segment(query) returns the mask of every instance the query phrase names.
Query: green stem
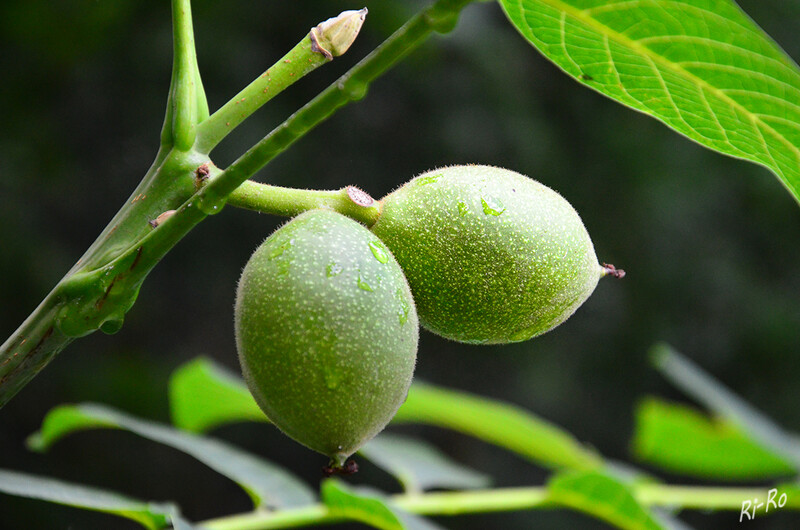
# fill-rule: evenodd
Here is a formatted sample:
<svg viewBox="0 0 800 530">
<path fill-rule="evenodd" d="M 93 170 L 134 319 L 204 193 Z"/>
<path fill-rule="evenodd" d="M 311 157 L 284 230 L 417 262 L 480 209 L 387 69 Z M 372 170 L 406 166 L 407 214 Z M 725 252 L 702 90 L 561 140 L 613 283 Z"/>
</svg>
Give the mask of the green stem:
<svg viewBox="0 0 800 530">
<path fill-rule="evenodd" d="M 411 19 L 360 62 L 240 157 L 215 180 L 209 182 L 204 191 L 212 197 L 219 198 L 225 197 L 293 143 L 331 115 L 343 105 L 363 98 L 370 84 L 393 65 L 420 45 L 435 31 L 446 32 L 454 27 L 461 10 L 474 0 L 439 0 Z"/>
<path fill-rule="evenodd" d="M 200 152 L 208 153 L 238 125 L 273 97 L 302 77 L 330 60 L 321 53 L 312 51 L 312 40 L 307 36 L 281 59 L 252 82 L 206 120 L 199 125 L 196 147 Z"/>
<path fill-rule="evenodd" d="M 345 52 L 357 37 L 367 12 L 366 8 L 359 11 L 347 11 L 313 28 L 307 36 L 282 58 L 253 81 L 199 126 L 196 148 L 199 152 L 208 153 L 238 125 L 276 95 L 307 74 Z"/>
<path fill-rule="evenodd" d="M 697 486 L 674 486 L 654 483 L 638 485 L 635 489 L 635 496 L 642 504 L 650 506 L 677 507 L 702 510 L 710 509 L 715 510 L 741 510 L 743 501 L 759 498 L 759 502 L 767 500 L 768 488 L 705 487 Z M 800 497 L 792 496 L 786 496 L 787 502 L 781 509 L 789 509 L 796 510 L 800 509 Z M 765 512 L 759 510 L 759 515 Z"/>
<path fill-rule="evenodd" d="M 140 279 L 144 263 L 137 242 L 152 230 L 147 223 L 164 211 L 178 208 L 195 190 L 193 172 L 203 159 L 162 148 L 156 157 L 156 161 L 131 195 L 91 246 L 44 300 L 15 332 L 0 347 L 0 408 L 4 405 L 38 373 L 59 352 L 75 338 L 100 328 L 107 332 L 114 332 L 137 296 L 139 284 L 131 283 L 132 279 Z"/>
<path fill-rule="evenodd" d="M 135 301 L 141 284 L 149 272 L 176 243 L 209 214 L 218 212 L 221 204 L 197 193 L 200 171 L 211 179 L 220 172 L 205 155 L 193 149 L 196 120 L 207 116 L 207 106 L 200 82 L 194 49 L 189 0 L 173 0 L 174 58 L 172 80 L 160 148 L 155 161 L 135 190 L 96 240 L 35 311 L 0 347 L 0 408 L 4 405 L 40 371 L 51 359 L 74 339 L 101 329 L 109 334 L 120 330 L 125 315 Z M 341 42 L 328 39 L 324 31 L 319 35 L 323 44 L 343 54 Z M 148 224 L 166 212 L 174 213 L 156 228 Z M 348 37 L 347 31 L 337 33 L 342 40 Z"/>
<path fill-rule="evenodd" d="M 421 515 L 455 515 L 473 513 L 488 513 L 502 511 L 511 511 L 542 507 L 547 501 L 548 495 L 546 487 L 528 487 L 526 488 L 512 488 L 488 490 L 449 492 L 438 492 L 414 495 L 397 495 L 391 498 L 391 503 L 399 508 L 409 512 Z"/>
<path fill-rule="evenodd" d="M 413 19 L 331 88 L 244 155 L 222 179 L 206 155 L 193 148 L 197 123 L 207 112 L 194 53 L 189 0 L 173 0 L 174 29 L 176 33 L 174 70 L 160 148 L 153 165 L 133 193 L 92 245 L 47 298 L 0 348 L 0 408 L 4 405 L 74 338 L 88 334 L 98 329 L 111 333 L 118 330 L 125 314 L 134 303 L 141 283 L 152 268 L 180 239 L 209 214 L 218 212 L 230 193 L 249 177 L 247 167 L 253 172 L 342 105 L 363 95 L 366 85 L 421 42 L 434 30 L 444 31 L 453 25 L 458 13 L 470 0 L 441 0 Z M 353 29 L 318 25 L 321 47 L 332 54 L 343 52 L 342 42 Z M 172 210 L 177 212 L 153 230 L 147 223 Z M 207 168 L 208 184 L 196 191 L 199 171 Z"/>
<path fill-rule="evenodd" d="M 310 190 L 278 187 L 250 181 L 246 181 L 229 195 L 227 204 L 238 207 L 275 215 L 291 217 L 308 210 L 318 208 L 328 208 L 354 219 L 370 227 L 377 221 L 381 211 L 381 203 L 372 199 L 364 192 L 352 186 L 336 190 Z"/>
<path fill-rule="evenodd" d="M 201 522 L 197 525 L 206 530 L 262 530 L 292 528 L 335 523 L 345 521 L 343 517 L 332 514 L 327 507 L 321 504 L 316 504 L 305 507 L 289 509 L 271 512 L 259 511 L 245 513 Z"/>
<path fill-rule="evenodd" d="M 34 375 L 58 353 L 70 343 L 72 339 L 64 335 L 53 325 L 57 311 L 56 295 L 52 291 L 17 330 L 0 347 L 0 407 L 8 401 L 32 379 Z"/>
<path fill-rule="evenodd" d="M 560 507 L 549 498 L 547 487 L 524 487 L 452 492 L 438 492 L 410 495 L 394 495 L 387 500 L 394 506 L 413 514 L 442 516 L 540 509 L 550 509 Z M 635 498 L 644 506 L 709 510 L 741 510 L 743 501 L 757 498 L 761 501 L 767 500 L 767 489 L 757 488 L 720 488 L 693 486 L 676 486 L 657 484 L 641 484 L 633 487 Z M 343 520 L 341 516 L 332 515 L 324 505 L 316 504 L 310 506 L 271 512 L 258 511 L 210 520 L 199 523 L 201 527 L 211 530 L 263 530 L 335 523 Z M 800 499 L 789 498 L 781 510 L 800 510 Z"/>
<path fill-rule="evenodd" d="M 196 132 L 195 126 L 202 117 L 198 115 L 206 104 L 202 86 L 198 86 L 200 78 L 197 66 L 192 24 L 190 0 L 172 0 L 173 40 L 173 69 L 167 114 L 162 135 L 162 145 L 171 145 L 181 151 L 188 151 L 194 143 Z"/>
</svg>

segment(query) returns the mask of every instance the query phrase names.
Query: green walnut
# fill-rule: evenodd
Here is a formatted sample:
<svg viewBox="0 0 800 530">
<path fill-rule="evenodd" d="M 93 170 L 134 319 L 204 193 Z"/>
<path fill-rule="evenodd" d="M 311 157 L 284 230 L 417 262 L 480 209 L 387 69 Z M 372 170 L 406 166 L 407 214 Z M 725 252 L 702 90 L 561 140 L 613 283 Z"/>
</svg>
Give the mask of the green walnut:
<svg viewBox="0 0 800 530">
<path fill-rule="evenodd" d="M 496 167 L 469 165 L 442 168 L 422 174 L 384 198 L 382 213 L 371 229 L 390 248 L 405 272 L 416 302 L 421 325 L 445 338 L 468 343 L 503 343 L 523 341 L 544 333 L 566 320 L 592 293 L 600 277 L 610 273 L 621 277 L 625 273 L 598 263 L 591 240 L 575 209 L 555 191 L 521 174 Z"/>
<path fill-rule="evenodd" d="M 301 214 L 271 234 L 253 254 L 244 269 L 238 286 L 235 310 L 236 341 L 243 375 L 253 396 L 268 418 L 287 435 L 304 445 L 330 457 L 335 467 L 341 467 L 347 458 L 386 426 L 406 397 L 415 365 L 418 337 L 418 320 L 414 302 L 401 268 L 385 245 L 363 225 L 330 210 L 313 210 Z"/>
</svg>

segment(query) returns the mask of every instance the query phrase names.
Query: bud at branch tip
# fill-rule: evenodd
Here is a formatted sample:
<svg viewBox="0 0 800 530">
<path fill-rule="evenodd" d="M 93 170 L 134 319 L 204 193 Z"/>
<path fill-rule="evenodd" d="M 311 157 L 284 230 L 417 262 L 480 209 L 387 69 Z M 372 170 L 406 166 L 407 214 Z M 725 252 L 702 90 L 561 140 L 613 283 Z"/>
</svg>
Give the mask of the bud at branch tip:
<svg viewBox="0 0 800 530">
<path fill-rule="evenodd" d="M 366 7 L 362 9 L 345 11 L 336 17 L 327 20 L 312 28 L 309 35 L 312 41 L 312 50 L 322 54 L 328 59 L 339 56 L 345 53 L 355 40 L 363 24 L 368 11 Z"/>
</svg>

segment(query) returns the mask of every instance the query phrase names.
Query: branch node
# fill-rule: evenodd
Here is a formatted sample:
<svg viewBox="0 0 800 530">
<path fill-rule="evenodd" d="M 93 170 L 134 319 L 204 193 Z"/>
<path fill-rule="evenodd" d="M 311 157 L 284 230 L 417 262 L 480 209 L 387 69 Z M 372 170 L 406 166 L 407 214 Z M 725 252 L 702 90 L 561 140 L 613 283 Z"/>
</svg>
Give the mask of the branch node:
<svg viewBox="0 0 800 530">
<path fill-rule="evenodd" d="M 198 191 L 203 186 L 205 182 L 208 178 L 210 174 L 209 163 L 204 163 L 197 168 L 195 172 L 195 187 Z"/>
<path fill-rule="evenodd" d="M 366 207 L 372 206 L 375 202 L 373 198 L 366 192 L 354 186 L 347 186 L 346 191 L 348 196 L 352 202 L 359 206 Z"/>
</svg>

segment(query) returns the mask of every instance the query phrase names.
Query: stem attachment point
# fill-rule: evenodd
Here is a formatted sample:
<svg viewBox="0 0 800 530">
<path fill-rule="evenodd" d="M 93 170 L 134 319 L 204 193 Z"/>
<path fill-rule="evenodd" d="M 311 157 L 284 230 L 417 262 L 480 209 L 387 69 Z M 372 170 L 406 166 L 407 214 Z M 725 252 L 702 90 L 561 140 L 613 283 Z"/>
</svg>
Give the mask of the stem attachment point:
<svg viewBox="0 0 800 530">
<path fill-rule="evenodd" d="M 354 186 L 348 186 L 346 189 L 346 193 L 352 202 L 359 206 L 365 207 L 369 207 L 373 205 L 375 201 L 368 193 Z"/>
</svg>

